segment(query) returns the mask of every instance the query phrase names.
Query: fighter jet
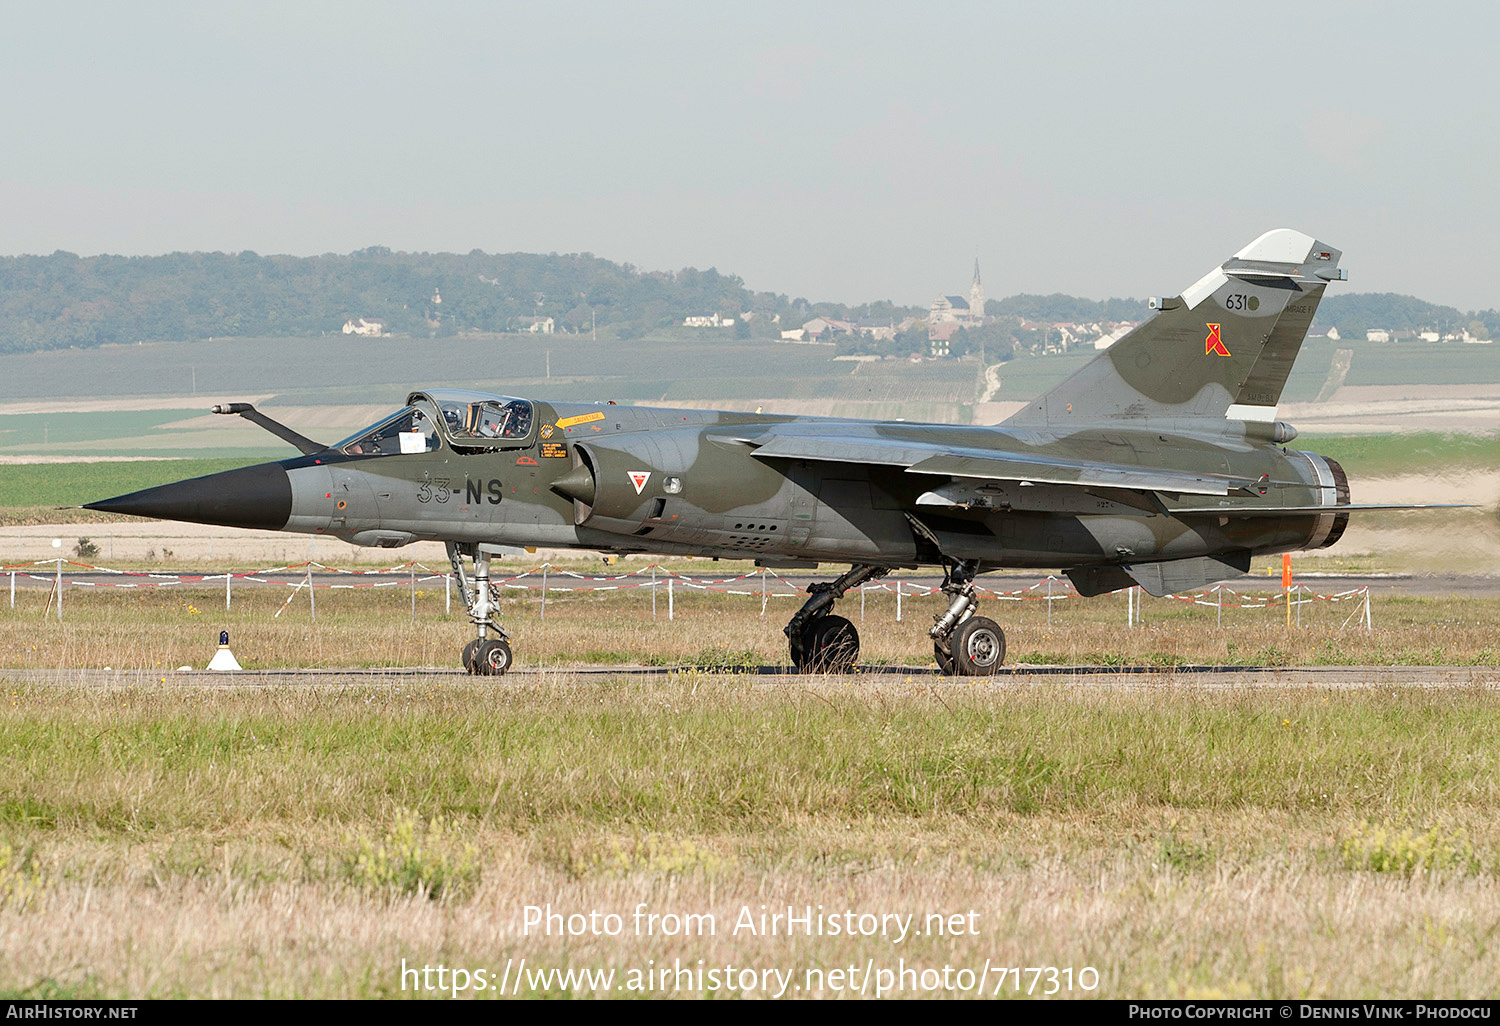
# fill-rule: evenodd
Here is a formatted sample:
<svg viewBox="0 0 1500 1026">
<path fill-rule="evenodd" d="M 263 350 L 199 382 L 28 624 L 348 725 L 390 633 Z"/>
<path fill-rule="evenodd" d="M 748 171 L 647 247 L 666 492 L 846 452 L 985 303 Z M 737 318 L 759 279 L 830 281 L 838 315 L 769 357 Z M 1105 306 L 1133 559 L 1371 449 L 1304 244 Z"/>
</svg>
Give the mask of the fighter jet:
<svg viewBox="0 0 1500 1026">
<path fill-rule="evenodd" d="M 489 569 L 493 554 L 532 547 L 746 559 L 777 568 L 847 562 L 849 570 L 808 588 L 809 597 L 786 626 L 791 662 L 799 672 L 847 672 L 859 658 L 858 630 L 832 609 L 847 591 L 898 568 L 941 567 L 947 601 L 929 631 L 938 667 L 949 675 L 992 675 L 1004 660 L 1007 639 L 999 623 L 977 614 L 976 576 L 1003 568 L 1063 568 L 1081 595 L 1092 596 L 1137 585 L 1160 597 L 1248 572 L 1252 556 L 1333 546 L 1356 511 L 1413 507 L 1351 504 L 1348 477 L 1335 460 L 1287 447 L 1298 431 L 1276 417 L 1279 397 L 1327 283 L 1346 279 L 1338 250 L 1296 230 L 1268 231 L 1174 297 L 1151 300 L 1154 315 L 1050 391 L 995 427 L 834 419 L 545 401 L 445 388 L 411 392 L 402 409 L 335 445 L 318 444 L 240 402 L 213 407 L 254 420 L 301 450 L 296 457 L 169 484 L 86 505 L 102 511 L 217 525 L 330 535 L 361 545 L 395 548 L 421 539 L 444 542 L 476 634 L 460 657 L 471 674 L 504 674 L 513 658 Z"/>
</svg>

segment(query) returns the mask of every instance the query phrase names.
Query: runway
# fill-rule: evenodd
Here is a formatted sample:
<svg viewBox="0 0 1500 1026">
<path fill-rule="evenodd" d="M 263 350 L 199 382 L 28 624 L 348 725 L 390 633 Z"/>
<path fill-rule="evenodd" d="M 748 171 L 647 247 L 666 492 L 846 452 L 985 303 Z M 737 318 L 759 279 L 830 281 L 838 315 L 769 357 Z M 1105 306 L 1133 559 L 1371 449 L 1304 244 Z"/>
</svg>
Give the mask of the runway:
<svg viewBox="0 0 1500 1026">
<path fill-rule="evenodd" d="M 1135 689 L 1168 687 L 1221 690 L 1283 688 L 1500 689 L 1500 666 L 1343 666 L 1307 667 L 1183 666 L 1174 667 L 1008 666 L 989 678 L 943 676 L 935 668 L 867 666 L 847 675 L 789 674 L 783 665 L 739 668 L 622 665 L 618 666 L 519 666 L 503 677 L 473 677 L 456 667 L 268 670 L 231 672 L 189 671 L 33 669 L 0 670 L 0 683 L 85 688 L 164 686 L 197 689 L 359 688 L 394 689 L 427 685 L 468 687 L 481 691 L 523 691 L 529 687 L 600 684 L 625 679 L 669 679 L 682 676 L 744 678 L 755 687 L 791 687 L 848 692 L 851 688 L 911 685 L 944 690 L 1038 686 L 1069 686 L 1110 689 Z"/>
</svg>

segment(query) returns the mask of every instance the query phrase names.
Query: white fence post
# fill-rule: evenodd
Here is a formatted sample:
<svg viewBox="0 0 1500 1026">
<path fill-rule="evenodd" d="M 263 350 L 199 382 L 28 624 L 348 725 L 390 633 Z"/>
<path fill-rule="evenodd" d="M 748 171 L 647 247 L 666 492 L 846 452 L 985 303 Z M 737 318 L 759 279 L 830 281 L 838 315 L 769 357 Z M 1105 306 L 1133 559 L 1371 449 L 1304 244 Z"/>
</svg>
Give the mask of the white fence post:
<svg viewBox="0 0 1500 1026">
<path fill-rule="evenodd" d="M 227 612 L 231 607 L 231 589 L 232 573 L 226 570 L 225 577 L 225 607 Z"/>
<path fill-rule="evenodd" d="M 311 619 L 316 620 L 315 596 L 311 573 L 312 565 L 310 561 L 307 568 L 306 579 L 309 595 Z"/>
<path fill-rule="evenodd" d="M 542 589 L 542 599 L 540 617 L 544 619 L 546 610 L 548 586 L 548 572 L 549 564 L 544 563 L 542 567 L 543 574 Z"/>
<path fill-rule="evenodd" d="M 57 598 L 57 618 L 61 623 L 63 620 L 63 590 L 61 576 L 63 559 L 59 558 L 57 561 L 56 580 Z"/>
<path fill-rule="evenodd" d="M 902 592 L 904 582 L 898 579 L 896 590 L 896 622 L 901 622 L 902 618 Z"/>
<path fill-rule="evenodd" d="M 451 613 L 452 579 L 452 573 L 444 574 L 445 584 L 445 614 Z"/>
<path fill-rule="evenodd" d="M 657 566 L 653 563 L 651 569 L 651 581 L 652 613 L 653 619 L 657 619 Z"/>
<path fill-rule="evenodd" d="M 668 577 L 668 615 L 669 621 L 674 620 L 674 591 L 673 587 L 674 581 L 672 577 Z"/>
</svg>

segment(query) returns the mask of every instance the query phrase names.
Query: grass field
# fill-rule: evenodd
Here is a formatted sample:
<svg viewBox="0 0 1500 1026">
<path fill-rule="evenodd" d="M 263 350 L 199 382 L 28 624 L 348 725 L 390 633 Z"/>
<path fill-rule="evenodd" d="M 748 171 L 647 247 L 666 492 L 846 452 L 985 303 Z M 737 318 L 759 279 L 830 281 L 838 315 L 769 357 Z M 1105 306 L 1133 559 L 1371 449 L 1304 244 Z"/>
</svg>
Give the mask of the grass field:
<svg viewBox="0 0 1500 1026">
<path fill-rule="evenodd" d="M 1500 981 L 1496 909 L 1500 907 L 1500 701 L 1493 689 L 1209 692 L 1167 685 L 1130 693 L 1091 688 L 941 686 L 897 680 L 762 687 L 752 679 L 689 672 L 668 678 L 584 680 L 562 674 L 522 687 L 419 679 L 394 686 L 240 688 L 7 686 L 0 721 L 0 992 L 9 997 L 403 997 L 401 962 L 493 973 L 524 957 L 531 969 L 615 969 L 605 993 L 627 997 L 628 971 L 675 964 L 779 970 L 800 988 L 809 969 L 926 969 L 1018 966 L 1093 967 L 1100 997 L 1491 997 Z M 960 916 L 956 935 L 764 937 L 732 930 L 741 914 L 791 906 L 835 913 Z M 527 906 L 623 917 L 621 936 L 546 936 L 525 927 Z M 643 903 L 647 913 L 715 916 L 693 936 L 636 935 L 631 916 Z M 524 991 L 572 992 L 529 976 Z"/>
<path fill-rule="evenodd" d="M 239 661 L 249 668 L 456 666 L 460 648 L 472 635 L 456 595 L 447 616 L 442 582 L 418 588 L 415 619 L 408 587 L 317 591 L 313 610 L 306 595 L 281 586 L 235 585 L 232 610 L 225 612 L 223 586 L 179 585 L 142 589 L 72 588 L 65 593 L 63 622 L 43 618 L 47 590 L 21 589 L 14 610 L 0 605 L 0 668 L 172 669 L 206 664 L 221 629 L 229 629 Z M 1215 607 L 1145 597 L 1140 629 L 1125 629 L 1126 596 L 1056 599 L 1048 625 L 1047 601 L 983 599 L 982 610 L 1008 632 L 1007 664 L 1115 665 L 1493 665 L 1500 661 L 1500 599 L 1374 598 L 1371 632 L 1358 625 L 1364 602 L 1310 602 L 1300 610 L 1302 629 L 1284 627 L 1285 608 L 1224 609 L 1221 629 Z M 655 618 L 649 591 L 559 592 L 554 578 L 543 617 L 540 590 L 502 592 L 502 611 L 520 665 L 561 667 L 628 663 L 715 668 L 784 667 L 788 656 L 782 629 L 801 598 L 785 596 L 769 600 L 764 618 L 759 595 L 714 594 L 675 586 L 671 621 L 664 587 L 658 594 Z M 895 622 L 895 595 L 871 591 L 862 606 L 856 592 L 837 608 L 862 629 L 861 663 L 932 670 L 932 645 L 925 632 L 944 605 L 942 597 L 904 597 L 901 622 Z M 1247 594 L 1273 593 L 1278 581 L 1243 581 Z"/>
<path fill-rule="evenodd" d="M 1411 432 L 1379 435 L 1300 435 L 1291 446 L 1315 452 L 1338 461 L 1353 480 L 1375 477 L 1416 474 L 1443 475 L 1457 473 L 1467 469 L 1494 469 L 1500 465 L 1500 439 L 1493 435 L 1465 435 L 1430 432 Z"/>
<path fill-rule="evenodd" d="M 115 496 L 140 489 L 245 466 L 255 461 L 250 459 L 210 458 L 206 459 L 186 459 L 10 465 L 0 466 L 0 505 L 11 511 L 31 507 L 48 508 Z M 0 523 L 13 522 L 7 518 Z"/>
</svg>

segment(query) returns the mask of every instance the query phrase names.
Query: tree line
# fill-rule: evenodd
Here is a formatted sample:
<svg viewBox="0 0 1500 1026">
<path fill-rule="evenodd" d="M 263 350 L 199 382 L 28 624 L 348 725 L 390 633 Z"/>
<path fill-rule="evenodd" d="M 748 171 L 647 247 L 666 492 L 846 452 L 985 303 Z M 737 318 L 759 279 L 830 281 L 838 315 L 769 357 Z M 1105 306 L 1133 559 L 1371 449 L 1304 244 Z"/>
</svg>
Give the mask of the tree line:
<svg viewBox="0 0 1500 1026">
<path fill-rule="evenodd" d="M 391 334 L 418 336 L 524 331 L 536 318 L 552 318 L 555 330 L 629 339 L 681 324 L 684 316 L 716 314 L 737 319 L 733 337 L 774 337 L 817 316 L 849 320 L 880 320 L 895 325 L 908 318 L 925 318 L 927 309 L 882 301 L 853 306 L 750 290 L 740 277 L 715 270 L 645 271 L 588 254 L 408 253 L 375 246 L 352 253 L 304 257 L 196 252 L 137 257 L 52 255 L 0 257 L 0 352 L 221 337 L 304 337 L 339 332 L 350 319 L 380 320 Z M 1373 294 L 1326 297 L 1319 321 L 1335 324 L 1346 337 L 1361 337 L 1366 328 L 1500 331 L 1500 315 L 1493 310 L 1466 314 L 1407 296 Z M 1142 320 L 1149 314 L 1143 301 L 1128 299 L 1091 300 L 1062 295 L 1022 295 L 987 302 L 986 313 L 1007 323 Z M 954 354 L 982 347 L 989 353 L 1003 351 L 1010 335 L 965 333 L 952 347 Z M 920 328 L 906 331 L 891 352 L 921 352 L 926 332 Z"/>
</svg>

